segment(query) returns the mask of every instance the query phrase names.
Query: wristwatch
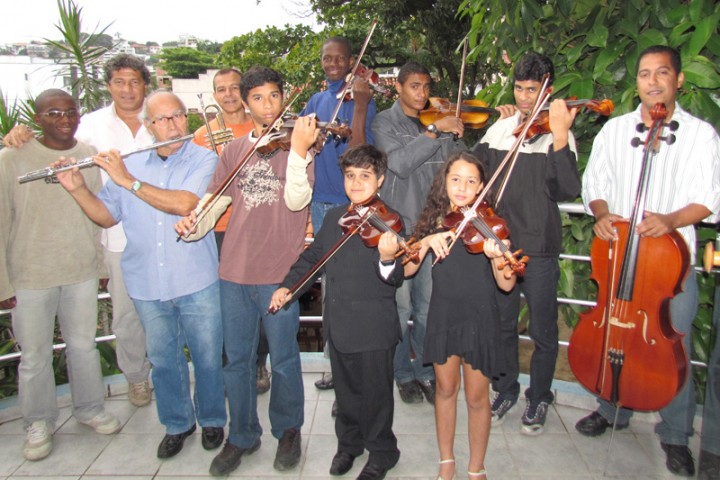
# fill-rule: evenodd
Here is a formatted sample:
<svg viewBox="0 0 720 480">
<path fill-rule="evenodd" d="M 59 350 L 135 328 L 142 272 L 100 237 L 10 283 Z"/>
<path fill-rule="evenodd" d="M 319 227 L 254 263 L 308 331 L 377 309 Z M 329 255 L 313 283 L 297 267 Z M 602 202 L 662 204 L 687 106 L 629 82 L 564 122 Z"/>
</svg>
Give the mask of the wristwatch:
<svg viewBox="0 0 720 480">
<path fill-rule="evenodd" d="M 142 184 L 139 180 L 137 180 L 131 184 L 130 191 L 135 194 L 137 194 L 138 190 L 141 188 Z"/>
<path fill-rule="evenodd" d="M 396 260 L 394 259 L 390 260 L 384 260 L 386 261 L 381 260 L 380 263 L 383 266 L 391 266 L 395 264 Z"/>
<path fill-rule="evenodd" d="M 440 135 L 440 131 L 439 130 L 435 124 L 430 124 L 430 125 L 426 127 L 426 131 L 438 136 Z"/>
</svg>

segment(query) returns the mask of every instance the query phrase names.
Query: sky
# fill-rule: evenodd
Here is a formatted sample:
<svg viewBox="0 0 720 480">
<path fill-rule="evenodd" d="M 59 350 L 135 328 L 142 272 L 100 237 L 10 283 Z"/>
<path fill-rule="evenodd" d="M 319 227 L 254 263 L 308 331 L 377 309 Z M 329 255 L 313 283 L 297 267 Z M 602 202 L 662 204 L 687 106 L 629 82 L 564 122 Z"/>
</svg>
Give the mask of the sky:
<svg viewBox="0 0 720 480">
<path fill-rule="evenodd" d="M 309 11 L 308 0 L 261 0 L 259 4 L 253 0 L 74 0 L 82 10 L 83 31 L 99 30 L 114 21 L 105 33 L 113 35 L 118 31 L 124 39 L 144 43 L 148 41 L 164 42 L 176 40 L 180 34 L 190 34 L 200 39 L 223 42 L 239 35 L 272 25 L 281 27 L 287 24 L 304 23 L 314 28 L 318 27 L 312 17 L 307 17 Z M 59 23 L 57 0 L 4 0 L 0 13 L 0 44 L 22 42 L 46 38 L 59 39 L 59 33 L 54 25 Z M 301 18 L 299 14 L 304 14 L 306 18 Z"/>
</svg>

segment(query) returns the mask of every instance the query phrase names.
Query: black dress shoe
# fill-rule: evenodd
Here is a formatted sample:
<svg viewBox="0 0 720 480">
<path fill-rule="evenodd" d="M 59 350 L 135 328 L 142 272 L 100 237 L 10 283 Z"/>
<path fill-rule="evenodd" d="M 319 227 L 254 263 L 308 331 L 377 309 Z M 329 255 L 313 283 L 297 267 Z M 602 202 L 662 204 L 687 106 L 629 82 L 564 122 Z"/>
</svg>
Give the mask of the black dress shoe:
<svg viewBox="0 0 720 480">
<path fill-rule="evenodd" d="M 352 467 L 354 462 L 355 457 L 350 454 L 346 452 L 337 452 L 333 458 L 329 472 L 332 475 L 336 476 L 343 475 L 349 471 Z"/>
<path fill-rule="evenodd" d="M 360 473 L 357 478 L 357 480 L 380 480 L 384 479 L 387 473 L 388 469 L 375 463 L 368 461 L 365 465 Z"/>
<path fill-rule="evenodd" d="M 224 429 L 221 427 L 202 427 L 202 445 L 205 450 L 212 450 L 218 448 L 222 443 L 224 439 Z"/>
<path fill-rule="evenodd" d="M 301 432 L 296 429 L 289 429 L 284 431 L 278 445 L 274 462 L 274 468 L 279 471 L 285 471 L 295 467 L 298 463 L 301 455 Z"/>
<path fill-rule="evenodd" d="M 576 423 L 575 427 L 578 432 L 586 436 L 595 437 L 603 434 L 608 427 L 612 428 L 612 424 L 603 417 L 598 411 L 594 411 L 589 415 L 581 419 Z M 629 423 L 622 424 L 618 423 L 615 427 L 615 430 L 621 430 L 626 429 L 629 425 Z"/>
<path fill-rule="evenodd" d="M 417 383 L 420 389 L 429 403 L 434 405 L 435 400 L 435 396 L 436 384 L 435 380 L 431 380 L 419 381 L 418 379 Z"/>
<path fill-rule="evenodd" d="M 418 383 L 414 380 L 404 383 L 398 383 L 398 390 L 401 398 L 404 403 L 413 404 L 418 403 L 422 403 L 423 399 L 423 394 Z"/>
<path fill-rule="evenodd" d="M 670 472 L 681 476 L 692 477 L 695 473 L 694 461 L 691 453 L 688 447 L 684 445 L 665 444 L 661 442 L 661 446 L 666 454 L 666 466 Z"/>
<path fill-rule="evenodd" d="M 328 390 L 334 388 L 334 383 L 332 373 L 324 373 L 321 379 L 315 382 L 316 388 L 322 390 Z"/>
<path fill-rule="evenodd" d="M 213 460 L 210 467 L 210 474 L 214 476 L 225 476 L 232 472 L 240 465 L 242 456 L 246 454 L 250 454 L 258 450 L 261 444 L 261 440 L 258 438 L 254 445 L 248 448 L 243 448 L 235 446 L 228 441 L 218 455 Z"/>
<path fill-rule="evenodd" d="M 189 430 L 179 434 L 166 434 L 158 448 L 157 457 L 163 459 L 172 457 L 179 453 L 182 449 L 186 438 L 195 432 L 196 428 L 195 423 Z"/>
</svg>

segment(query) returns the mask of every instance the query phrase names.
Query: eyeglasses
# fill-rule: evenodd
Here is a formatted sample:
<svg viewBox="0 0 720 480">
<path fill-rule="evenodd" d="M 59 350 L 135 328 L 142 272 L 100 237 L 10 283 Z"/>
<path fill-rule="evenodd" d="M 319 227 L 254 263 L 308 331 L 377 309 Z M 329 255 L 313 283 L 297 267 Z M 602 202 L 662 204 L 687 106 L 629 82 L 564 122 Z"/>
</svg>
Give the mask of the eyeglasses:
<svg viewBox="0 0 720 480">
<path fill-rule="evenodd" d="M 64 111 L 54 109 L 47 112 L 37 113 L 38 116 L 46 116 L 53 120 L 57 120 L 66 117 L 70 119 L 76 118 L 79 115 L 77 109 L 72 109 Z"/>
<path fill-rule="evenodd" d="M 171 120 L 181 120 L 187 118 L 187 113 L 180 111 L 174 113 L 170 116 L 161 116 L 157 117 L 150 122 L 153 124 L 162 127 L 166 127 Z"/>
</svg>

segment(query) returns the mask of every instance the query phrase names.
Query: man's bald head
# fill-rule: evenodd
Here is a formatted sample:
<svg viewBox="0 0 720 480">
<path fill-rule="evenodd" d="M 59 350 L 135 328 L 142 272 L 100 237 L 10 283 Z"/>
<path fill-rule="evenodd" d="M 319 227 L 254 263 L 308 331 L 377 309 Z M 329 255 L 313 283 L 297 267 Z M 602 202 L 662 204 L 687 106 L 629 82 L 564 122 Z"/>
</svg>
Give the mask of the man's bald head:
<svg viewBox="0 0 720 480">
<path fill-rule="evenodd" d="M 47 105 L 50 100 L 62 98 L 67 98 L 71 100 L 75 103 L 75 101 L 72 96 L 63 90 L 59 89 L 49 89 L 44 91 L 37 96 L 35 100 L 35 110 L 38 112 L 43 112 Z"/>
</svg>

